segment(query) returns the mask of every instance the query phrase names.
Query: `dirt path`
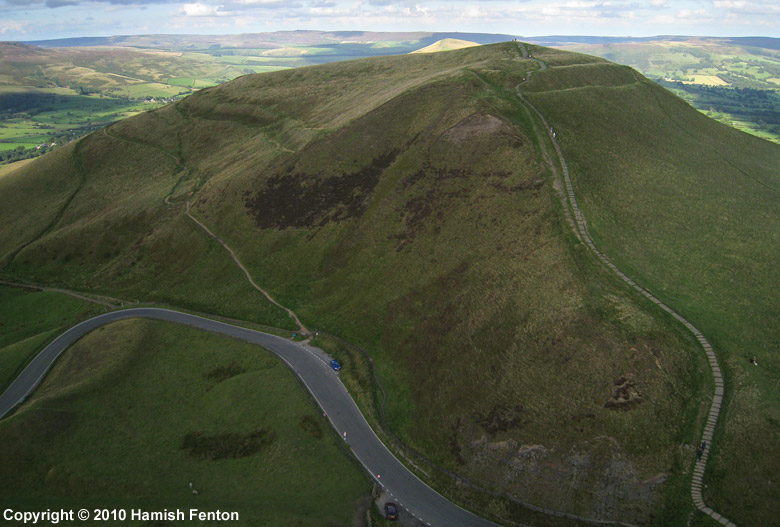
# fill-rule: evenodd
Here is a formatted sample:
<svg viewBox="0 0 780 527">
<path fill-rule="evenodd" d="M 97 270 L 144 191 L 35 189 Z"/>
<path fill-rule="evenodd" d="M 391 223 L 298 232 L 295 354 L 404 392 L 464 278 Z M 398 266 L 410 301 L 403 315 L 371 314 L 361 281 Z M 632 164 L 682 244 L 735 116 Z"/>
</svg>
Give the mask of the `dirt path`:
<svg viewBox="0 0 780 527">
<path fill-rule="evenodd" d="M 114 309 L 124 305 L 124 301 L 114 298 L 77 292 L 70 290 L 45 286 L 40 285 L 5 281 L 0 279 L 0 284 L 21 288 L 37 290 L 42 291 L 62 293 L 85 301 L 102 305 Z"/>
<path fill-rule="evenodd" d="M 309 330 L 305 327 L 293 311 L 280 304 L 274 299 L 263 289 L 258 285 L 254 281 L 246 267 L 240 261 L 232 249 L 226 243 L 223 239 L 216 235 L 205 225 L 191 214 L 190 209 L 190 203 L 186 201 L 186 207 L 185 214 L 204 230 L 207 233 L 224 247 L 228 252 L 236 264 L 244 273 L 248 281 L 255 289 L 261 293 L 273 304 L 287 312 L 290 317 L 295 321 L 299 328 L 299 331 L 304 334 L 310 334 Z"/>
<path fill-rule="evenodd" d="M 696 462 L 691 483 L 691 497 L 696 509 L 728 527 L 736 527 L 735 524 L 713 510 L 704 503 L 702 495 L 702 483 L 713 439 L 713 435 L 725 393 L 723 377 L 715 354 L 711 345 L 697 328 L 674 310 L 662 302 L 648 291 L 637 284 L 629 277 L 617 268 L 596 246 L 590 236 L 586 220 L 577 203 L 567 164 L 553 129 L 538 109 L 522 94 L 520 87 L 532 77 L 530 72 L 525 81 L 516 87 L 518 96 L 540 119 L 557 154 L 561 167 L 569 204 L 574 215 L 579 237 L 601 262 L 614 272 L 626 283 L 683 324 L 698 340 L 705 352 L 710 365 L 715 383 L 715 391 L 704 430 L 701 437 L 701 444 L 706 443 L 706 448 Z M 518 45 L 525 59 L 530 58 L 524 44 Z M 542 70 L 547 67 L 543 61 L 531 58 L 540 64 Z M 553 172 L 558 173 L 557 168 L 552 164 Z"/>
<path fill-rule="evenodd" d="M 247 268 L 242 264 L 235 253 L 222 238 L 213 233 L 205 224 L 192 215 L 190 202 L 188 200 L 185 204 L 185 213 L 188 217 L 211 237 L 221 244 L 228 252 L 231 257 L 236 264 L 244 273 L 251 286 L 264 295 L 271 303 L 284 310 L 296 323 L 301 333 L 306 334 L 310 333 L 293 311 L 277 302 L 271 295 L 257 284 L 253 279 Z M 126 139 L 109 133 L 108 128 L 104 128 L 104 133 L 111 138 L 157 149 L 166 155 L 172 158 L 181 169 L 185 171 L 185 177 L 189 175 L 189 169 L 183 165 L 180 159 L 176 156 L 164 150 L 142 143 Z M 169 206 L 175 206 L 169 200 L 170 194 L 164 197 L 164 203 Z"/>
</svg>

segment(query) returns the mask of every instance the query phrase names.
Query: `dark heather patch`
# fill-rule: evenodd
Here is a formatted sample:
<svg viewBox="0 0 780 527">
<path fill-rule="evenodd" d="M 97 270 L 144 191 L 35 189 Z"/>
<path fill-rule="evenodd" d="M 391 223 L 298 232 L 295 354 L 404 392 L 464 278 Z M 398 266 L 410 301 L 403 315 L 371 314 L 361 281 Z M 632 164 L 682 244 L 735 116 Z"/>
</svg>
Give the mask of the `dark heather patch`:
<svg viewBox="0 0 780 527">
<path fill-rule="evenodd" d="M 474 172 L 470 169 L 443 169 L 432 167 L 429 162 L 424 162 L 419 170 L 404 178 L 401 185 L 404 191 L 415 185 L 422 182 L 427 182 L 430 184 L 439 184 L 447 180 L 468 179 L 474 176 Z M 500 177 L 505 177 L 510 174 L 507 172 L 498 172 L 494 174 L 485 174 L 485 177 L 492 175 Z"/>
<path fill-rule="evenodd" d="M 189 433 L 183 438 L 180 449 L 187 450 L 190 456 L 203 460 L 214 460 L 246 457 L 256 454 L 275 441 L 275 433 L 261 427 L 247 434 L 231 433 L 208 435 L 201 431 Z"/>
<path fill-rule="evenodd" d="M 496 182 L 491 183 L 491 186 L 501 191 L 506 192 L 517 192 L 529 190 L 540 190 L 544 185 L 544 180 L 538 179 L 537 180 L 519 183 L 515 185 L 509 186 L 502 183 Z"/>
<path fill-rule="evenodd" d="M 21 439 L 27 436 L 34 436 L 45 439 L 55 439 L 60 437 L 73 425 L 79 414 L 69 411 L 44 408 L 38 408 L 27 413 L 25 418 L 10 422 L 14 423 L 11 427 L 15 436 Z"/>
<path fill-rule="evenodd" d="M 231 362 L 229 365 L 216 367 L 204 375 L 206 379 L 215 381 L 219 383 L 230 378 L 241 374 L 248 371 L 234 362 Z"/>
<path fill-rule="evenodd" d="M 323 434 L 322 428 L 320 424 L 314 416 L 310 415 L 306 415 L 301 418 L 299 423 L 302 428 L 313 437 L 316 439 L 322 438 Z"/>
<path fill-rule="evenodd" d="M 438 234 L 445 215 L 446 204 L 455 199 L 468 197 L 469 191 L 467 187 L 455 188 L 447 191 L 442 183 L 449 180 L 465 180 L 472 177 L 472 172 L 467 169 L 435 169 L 426 164 L 419 170 L 404 179 L 401 186 L 405 190 L 424 181 L 428 186 L 423 192 L 407 201 L 402 212 L 404 227 L 403 232 L 390 236 L 389 239 L 395 239 L 401 242 L 396 250 L 401 252 L 424 229 L 429 220 L 434 219 L 431 223 L 433 231 Z"/>
<path fill-rule="evenodd" d="M 493 435 L 499 432 L 505 432 L 511 429 L 519 428 L 522 424 L 523 420 L 523 411 L 522 406 L 518 405 L 513 406 L 505 405 L 499 405 L 492 408 L 488 414 L 479 416 L 478 422 L 488 434 Z"/>
<path fill-rule="evenodd" d="M 337 176 L 329 176 L 295 173 L 285 175 L 277 174 L 270 177 L 266 182 L 265 187 L 251 196 L 245 198 L 245 205 L 255 220 L 257 226 L 264 229 L 307 228 L 322 227 L 330 223 L 337 223 L 362 215 L 368 204 L 372 192 L 379 182 L 381 174 L 395 159 L 399 152 L 396 150 L 374 158 L 370 165 L 356 172 Z"/>
</svg>

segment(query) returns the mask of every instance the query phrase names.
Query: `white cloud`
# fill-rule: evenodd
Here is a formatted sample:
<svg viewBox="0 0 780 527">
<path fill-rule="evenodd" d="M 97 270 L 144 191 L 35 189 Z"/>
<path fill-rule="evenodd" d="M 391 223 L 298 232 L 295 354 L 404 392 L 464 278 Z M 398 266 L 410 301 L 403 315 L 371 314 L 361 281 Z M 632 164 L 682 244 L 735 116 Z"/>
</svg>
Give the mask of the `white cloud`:
<svg viewBox="0 0 780 527">
<path fill-rule="evenodd" d="M 230 3 L 237 7 L 240 6 L 242 7 L 253 8 L 276 9 L 281 8 L 300 8 L 301 4 L 297 1 L 277 0 L 232 0 Z"/>
<path fill-rule="evenodd" d="M 190 4 L 184 4 L 180 9 L 178 14 L 191 17 L 211 17 L 220 15 L 218 11 L 224 6 L 211 6 L 200 3 L 194 3 Z"/>
<path fill-rule="evenodd" d="M 707 10 L 703 9 L 695 9 L 697 10 L 689 9 L 683 9 L 678 12 L 676 16 L 681 19 L 689 20 L 690 19 L 694 19 L 711 18 L 710 14 Z"/>
<path fill-rule="evenodd" d="M 5 34 L 9 32 L 24 33 L 26 28 L 28 24 L 24 22 L 12 20 L 4 20 L 0 22 L 0 34 Z"/>
<path fill-rule="evenodd" d="M 748 5 L 748 2 L 741 0 L 715 0 L 713 3 L 714 7 L 722 9 L 741 9 Z"/>
<path fill-rule="evenodd" d="M 161 32 L 236 33 L 239 25 L 242 32 L 251 32 L 302 29 L 350 29 L 372 31 L 448 31 L 502 33 L 531 36 L 536 35 L 567 34 L 616 36 L 620 35 L 699 34 L 730 36 L 749 34 L 780 36 L 780 0 L 591 0 L 0 0 L 0 35 L 4 38 L 45 38 L 101 34 L 132 34 Z M 103 14 L 100 23 L 85 23 L 86 16 L 95 14 L 96 8 Z"/>
<path fill-rule="evenodd" d="M 713 6 L 720 9 L 725 9 L 734 12 L 746 15 L 780 15 L 780 5 L 774 0 L 769 1 L 761 0 L 748 1 L 744 0 L 713 0 Z"/>
</svg>

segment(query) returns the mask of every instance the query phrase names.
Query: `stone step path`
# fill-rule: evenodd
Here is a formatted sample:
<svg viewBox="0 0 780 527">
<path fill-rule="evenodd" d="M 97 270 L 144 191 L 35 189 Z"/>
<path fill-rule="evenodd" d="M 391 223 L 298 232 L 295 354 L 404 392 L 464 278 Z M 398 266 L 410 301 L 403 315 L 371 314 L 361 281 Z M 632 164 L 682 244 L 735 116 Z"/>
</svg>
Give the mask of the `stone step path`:
<svg viewBox="0 0 780 527">
<path fill-rule="evenodd" d="M 715 383 L 715 391 L 701 439 L 707 445 L 702 454 L 695 463 L 691 486 L 691 498 L 697 509 L 727 527 L 736 527 L 736 525 L 706 505 L 702 496 L 702 486 L 713 438 L 725 392 L 723 378 L 717 358 L 712 347 L 701 332 L 690 322 L 645 289 L 641 287 L 619 269 L 596 247 L 589 232 L 587 222 L 578 205 L 565 158 L 552 128 L 542 114 L 522 93 L 518 84 L 517 94 L 519 98 L 539 117 L 554 148 L 561 164 L 566 193 L 577 225 L 578 236 L 603 264 L 620 277 L 624 282 L 682 323 L 696 338 L 704 350 L 710 365 Z M 532 59 L 539 63 L 541 71 L 548 66 L 540 59 Z M 527 58 L 528 54 L 524 45 L 520 44 L 521 53 Z"/>
</svg>

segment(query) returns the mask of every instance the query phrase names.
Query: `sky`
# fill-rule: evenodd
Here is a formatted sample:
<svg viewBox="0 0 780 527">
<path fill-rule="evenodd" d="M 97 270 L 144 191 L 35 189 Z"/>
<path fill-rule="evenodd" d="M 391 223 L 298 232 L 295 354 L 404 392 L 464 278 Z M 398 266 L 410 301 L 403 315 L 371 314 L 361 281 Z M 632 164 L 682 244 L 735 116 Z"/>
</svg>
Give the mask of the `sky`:
<svg viewBox="0 0 780 527">
<path fill-rule="evenodd" d="M 198 0 L 0 0 L 0 40 L 36 40 L 83 36 L 103 36 L 160 33 L 191 34 L 230 34 L 302 29 L 321 30 L 408 31 L 446 31 L 500 33 L 522 36 L 560 35 L 638 36 L 669 35 L 726 36 L 761 36 L 780 37 L 780 0 L 614 0 L 600 1 L 576 0 Z"/>
</svg>

